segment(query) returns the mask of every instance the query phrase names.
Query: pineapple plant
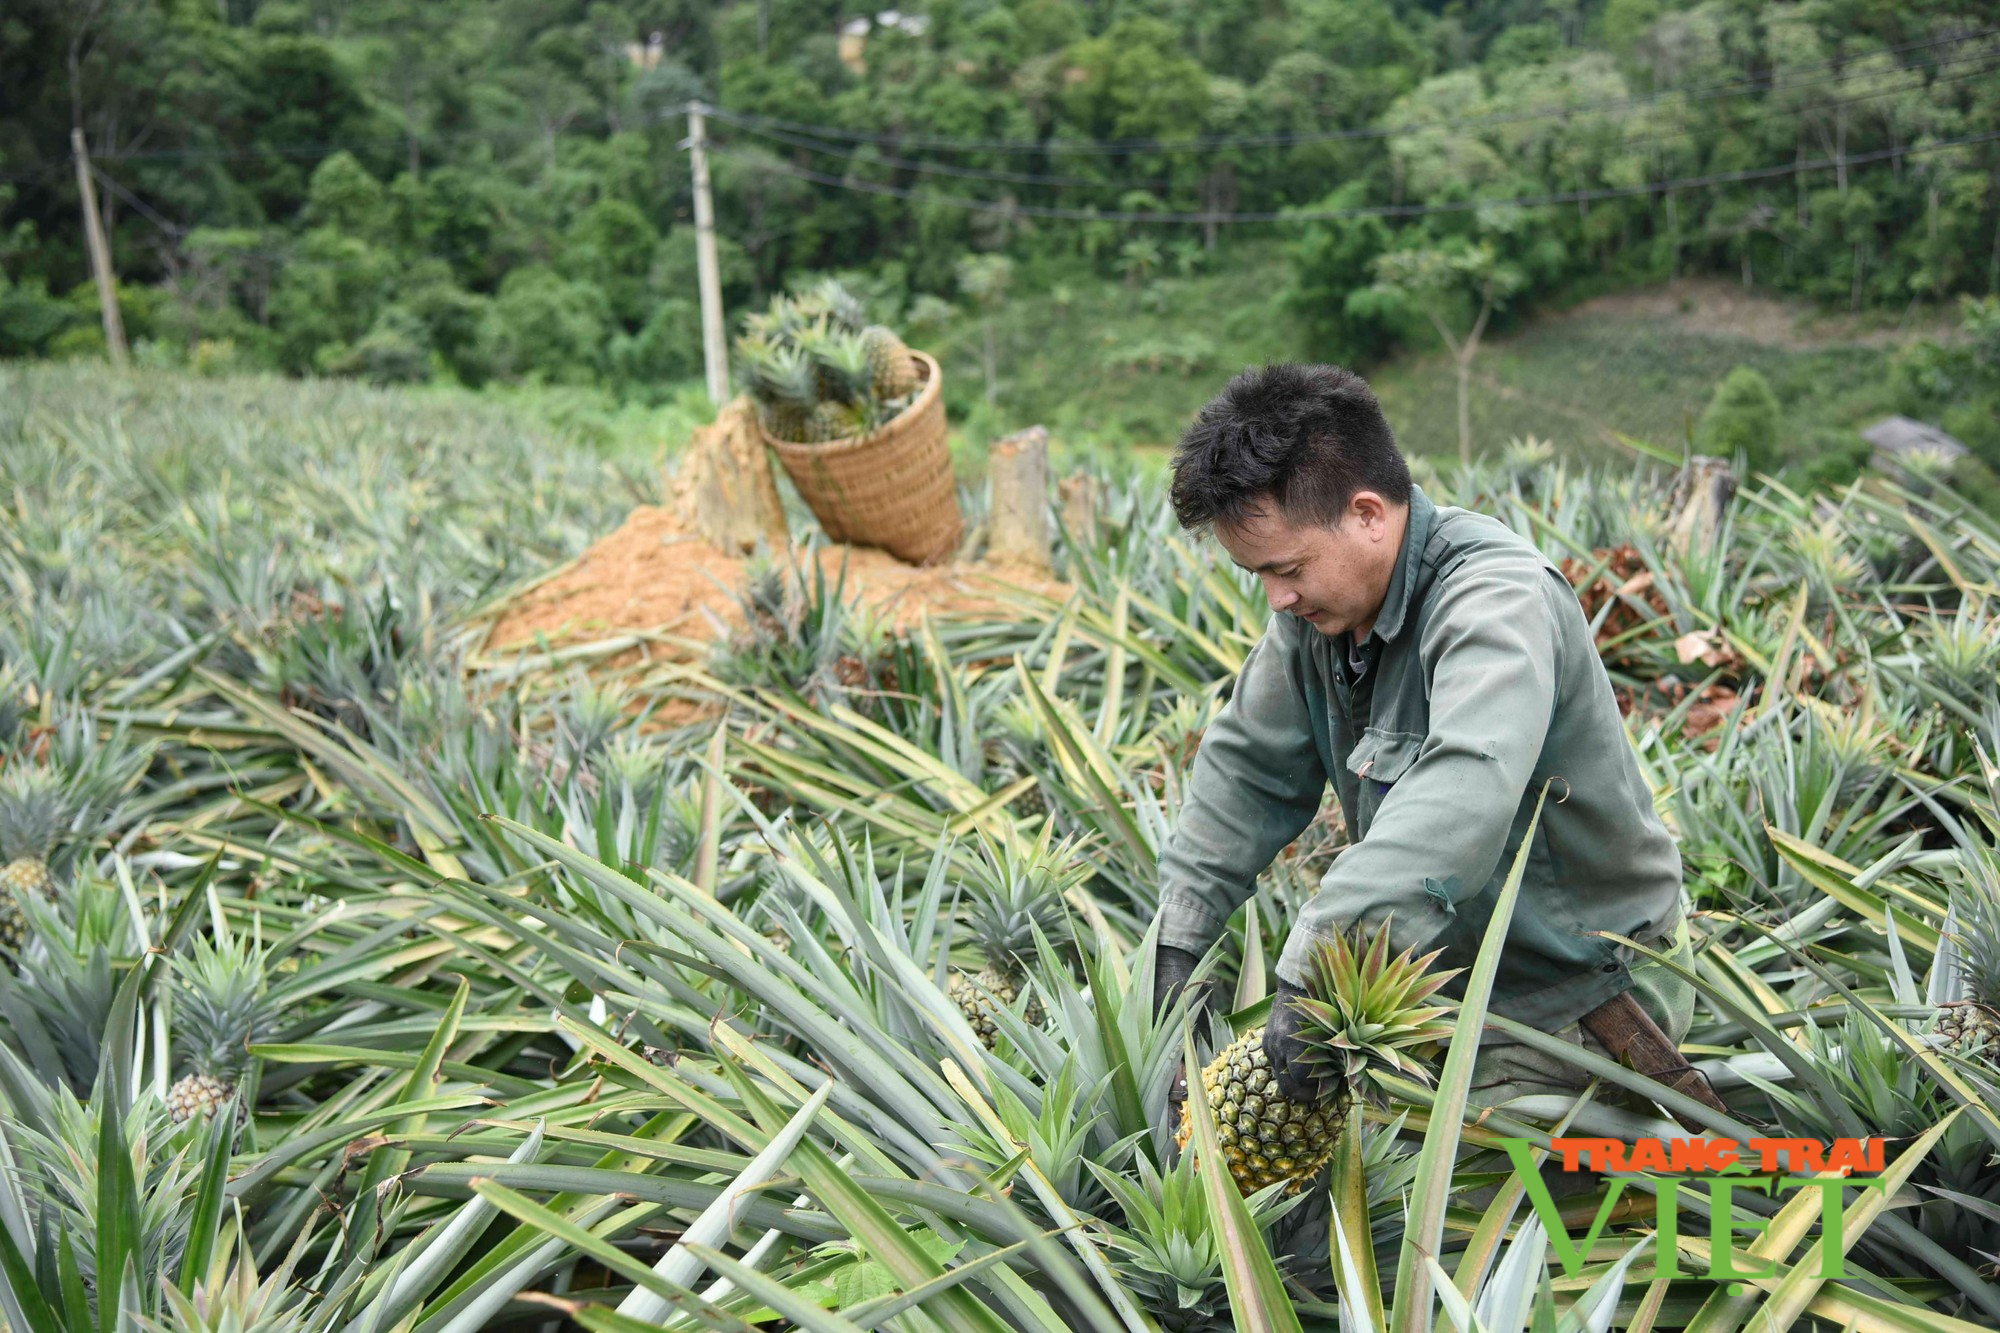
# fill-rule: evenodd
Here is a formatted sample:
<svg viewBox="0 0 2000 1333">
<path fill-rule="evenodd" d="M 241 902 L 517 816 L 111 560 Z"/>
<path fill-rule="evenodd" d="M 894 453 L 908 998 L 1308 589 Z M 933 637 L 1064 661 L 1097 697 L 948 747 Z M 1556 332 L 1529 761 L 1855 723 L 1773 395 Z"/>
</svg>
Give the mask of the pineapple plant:
<svg viewBox="0 0 2000 1333">
<path fill-rule="evenodd" d="M 75 812 L 61 776 L 50 768 L 16 763 L 0 774 L 0 856 L 7 858 L 0 870 L 0 951 L 16 957 L 25 946 L 28 926 L 23 900 L 37 897 L 52 903 L 59 898 L 58 882 L 48 862 L 59 840 L 67 830 Z"/>
<path fill-rule="evenodd" d="M 1310 1061 L 1318 1077 L 1320 1097 L 1307 1103 L 1285 1097 L 1265 1052 L 1263 1025 L 1244 1032 L 1218 1054 L 1202 1072 L 1200 1095 L 1206 1097 L 1231 1174 L 1245 1195 L 1283 1181 L 1291 1193 L 1302 1189 L 1334 1155 L 1352 1102 L 1365 1091 L 1371 1070 L 1383 1069 L 1422 1079 L 1429 1075 L 1417 1052 L 1449 1037 L 1451 1028 L 1442 1018 L 1449 1008 L 1429 1000 L 1456 972 L 1429 970 L 1437 951 L 1415 958 L 1410 948 L 1391 958 L 1387 921 L 1369 938 L 1339 934 L 1313 954 L 1302 1008 Z M 1183 1104 L 1176 1142 L 1185 1150 L 1193 1132 L 1192 1104 Z"/>
<path fill-rule="evenodd" d="M 1073 858 L 1073 843 L 1051 844 L 1051 824 L 1045 823 L 1038 841 L 1024 848 L 983 846 L 980 871 L 966 885 L 968 918 L 983 965 L 977 972 L 953 971 L 947 992 L 985 1046 L 992 1050 L 1000 1032 L 994 1015 L 1000 1006 L 1010 1010 L 1019 1002 L 1038 949 L 1037 936 L 1053 945 L 1069 939 L 1069 922 L 1064 895 L 1088 870 Z M 1039 1026 L 1044 1017 L 1038 1000 L 1031 992 L 1021 1013 L 1026 1023 Z"/>
<path fill-rule="evenodd" d="M 766 311 L 749 316 L 735 346 L 741 386 L 753 401 L 764 429 L 777 439 L 798 443 L 825 443 L 867 434 L 892 420 L 909 406 L 921 384 L 916 360 L 899 337 L 885 326 L 867 324 L 860 302 L 835 280 L 825 279 L 798 295 L 776 297 Z"/>
<path fill-rule="evenodd" d="M 176 1124 L 210 1116 L 235 1097 L 252 1063 L 248 1048 L 252 1041 L 267 1036 L 277 1017 L 277 1008 L 269 996 L 265 952 L 229 936 L 213 942 L 204 937 L 196 940 L 187 954 L 175 958 L 173 966 L 179 979 L 177 1029 L 186 1046 L 188 1070 L 168 1089 L 167 1106 Z M 247 1114 L 247 1107 L 238 1106 L 238 1118 Z"/>
<path fill-rule="evenodd" d="M 2000 884 L 1969 881 L 1955 897 L 1946 929 L 1950 958 L 1941 949 L 1939 959 L 1944 987 L 1941 995 L 1934 995 L 1937 1010 L 1932 1033 L 1948 1053 L 2000 1067 Z"/>
</svg>

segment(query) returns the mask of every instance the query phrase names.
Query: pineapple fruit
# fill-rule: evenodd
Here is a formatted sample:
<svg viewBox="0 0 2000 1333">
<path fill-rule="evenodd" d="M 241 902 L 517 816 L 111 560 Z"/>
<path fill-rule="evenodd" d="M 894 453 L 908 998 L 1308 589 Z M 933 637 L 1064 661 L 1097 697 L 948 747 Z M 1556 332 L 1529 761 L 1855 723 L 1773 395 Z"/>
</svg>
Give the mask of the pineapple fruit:
<svg viewBox="0 0 2000 1333">
<path fill-rule="evenodd" d="M 976 973 L 953 972 L 947 991 L 984 1045 L 991 1050 L 999 1037 L 995 1006 L 1012 1009 L 1019 1000 L 1037 950 L 1037 934 L 1054 945 L 1069 938 L 1069 922 L 1064 895 L 1088 869 L 1075 863 L 1072 843 L 1050 845 L 1051 828 L 1046 823 L 1038 840 L 1024 849 L 983 847 L 981 871 L 966 885 L 969 919 L 984 965 Z M 1044 1018 L 1038 999 L 1031 993 L 1021 1015 L 1028 1024 L 1038 1026 Z"/>
<path fill-rule="evenodd" d="M 872 325 L 862 331 L 860 341 L 867 360 L 873 393 L 884 400 L 902 397 L 913 393 L 919 385 L 917 365 L 908 348 L 894 332 L 881 325 Z"/>
<path fill-rule="evenodd" d="M 2000 884 L 1970 882 L 1954 897 L 1952 919 L 1946 928 L 1957 956 L 1951 996 L 1938 1005 L 1933 1033 L 1946 1051 L 1964 1058 L 1981 1060 L 2000 1068 Z"/>
<path fill-rule="evenodd" d="M 0 775 L 0 856 L 7 858 L 0 870 L 0 951 L 17 956 L 25 946 L 28 926 L 22 901 L 37 896 L 53 903 L 59 896 L 58 883 L 47 861 L 75 813 L 61 776 L 52 770 L 28 764 L 14 764 Z"/>
<path fill-rule="evenodd" d="M 909 405 L 921 384 L 917 361 L 895 333 L 883 326 L 867 324 L 861 304 L 836 281 L 826 278 L 797 296 L 777 296 L 766 311 L 750 316 L 735 345 L 742 386 L 753 400 L 764 428 L 775 438 L 796 443 L 824 443 L 868 434 L 890 421 Z"/>
<path fill-rule="evenodd" d="M 1316 1102 L 1293 1101 L 1282 1094 L 1264 1049 L 1264 1027 L 1253 1028 L 1232 1042 L 1202 1071 L 1201 1091 L 1215 1119 L 1219 1142 L 1233 1178 L 1246 1195 L 1282 1181 L 1291 1193 L 1302 1189 L 1332 1157 L 1354 1099 L 1364 1091 L 1370 1070 L 1383 1069 L 1423 1079 L 1428 1073 L 1414 1051 L 1447 1038 L 1452 1028 L 1442 1018 L 1449 1008 L 1428 1001 L 1455 973 L 1428 970 L 1437 952 L 1413 958 L 1411 949 L 1391 958 L 1387 922 L 1366 940 L 1339 935 L 1315 953 L 1302 1004 L 1309 1055 L 1323 1092 Z M 1176 1142 L 1185 1150 L 1194 1129 L 1191 1104 L 1183 1105 Z"/>
<path fill-rule="evenodd" d="M 278 1016 L 267 990 L 266 958 L 261 951 L 230 937 L 214 942 L 199 937 L 186 955 L 176 957 L 173 966 L 180 980 L 175 1029 L 185 1049 L 189 1070 L 168 1089 L 167 1106 L 176 1124 L 213 1114 L 235 1097 L 250 1065 L 249 1044 L 268 1035 Z M 238 1106 L 239 1119 L 247 1115 L 247 1107 Z"/>
</svg>

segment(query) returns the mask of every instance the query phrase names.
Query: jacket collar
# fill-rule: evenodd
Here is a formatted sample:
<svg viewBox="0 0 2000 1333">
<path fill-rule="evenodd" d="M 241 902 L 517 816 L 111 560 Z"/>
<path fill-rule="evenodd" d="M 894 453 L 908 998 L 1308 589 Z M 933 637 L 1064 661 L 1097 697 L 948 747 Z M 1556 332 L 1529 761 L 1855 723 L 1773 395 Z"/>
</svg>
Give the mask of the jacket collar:
<svg viewBox="0 0 2000 1333">
<path fill-rule="evenodd" d="M 1423 553 L 1427 545 L 1435 519 L 1436 506 L 1413 482 L 1405 532 L 1383 605 L 1368 636 L 1385 642 L 1395 640 L 1403 627 L 1410 605 L 1417 595 L 1417 581 L 1423 566 Z"/>
</svg>

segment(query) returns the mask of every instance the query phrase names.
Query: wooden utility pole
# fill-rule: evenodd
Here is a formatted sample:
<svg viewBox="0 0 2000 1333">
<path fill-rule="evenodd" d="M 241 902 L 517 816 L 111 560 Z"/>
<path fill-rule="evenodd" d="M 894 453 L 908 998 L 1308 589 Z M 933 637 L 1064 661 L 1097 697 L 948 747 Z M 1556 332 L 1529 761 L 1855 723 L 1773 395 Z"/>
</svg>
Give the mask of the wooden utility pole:
<svg viewBox="0 0 2000 1333">
<path fill-rule="evenodd" d="M 109 250 L 102 228 L 84 134 L 81 128 L 72 128 L 71 140 L 90 262 L 99 297 L 104 334 L 109 355 L 114 365 L 125 367 L 129 358 L 124 329 L 117 300 Z"/>
<path fill-rule="evenodd" d="M 711 399 L 718 407 L 728 399 L 728 376 L 718 261 L 706 145 L 703 104 L 693 101 L 689 106 L 689 135 L 696 229 L 697 261 L 706 384 Z"/>
</svg>

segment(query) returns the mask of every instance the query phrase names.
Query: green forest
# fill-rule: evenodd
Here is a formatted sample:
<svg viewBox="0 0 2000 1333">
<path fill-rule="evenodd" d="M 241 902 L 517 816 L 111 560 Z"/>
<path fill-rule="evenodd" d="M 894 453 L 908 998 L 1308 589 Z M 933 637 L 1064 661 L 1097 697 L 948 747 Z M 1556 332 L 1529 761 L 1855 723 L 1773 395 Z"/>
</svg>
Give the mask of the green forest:
<svg viewBox="0 0 2000 1333">
<path fill-rule="evenodd" d="M 1045 327 L 1111 307 L 1151 324 L 1114 354 L 1157 375 L 1280 354 L 1375 367 L 1397 349 L 1442 350 L 1591 294 L 1706 273 L 1842 311 L 1964 310 L 1962 335 L 1905 347 L 1884 383 L 1883 404 L 1946 424 L 1986 462 L 1962 482 L 1987 491 L 2000 457 L 1994 295 L 2000 274 L 2000 29 L 1982 4 L 1748 0 L 1424 3 L 1420 0 L 934 0 L 919 11 L 860 14 L 822 0 L 567 2 L 563 0 L 21 0 L 0 17 L 0 357 L 102 355 L 105 345 L 85 249 L 71 131 L 87 144 L 127 331 L 142 364 L 415 382 L 583 387 L 629 404 L 673 402 L 701 372 L 686 108 L 707 105 L 726 303 L 734 329 L 771 294 L 831 270 L 911 334 L 986 328 L 1027 307 Z M 1045 407 L 1018 385 L 999 396 L 990 354 L 952 384 L 954 413 Z M 1235 305 L 1218 313 L 1187 297 L 1196 278 L 1219 280 Z"/>
</svg>

